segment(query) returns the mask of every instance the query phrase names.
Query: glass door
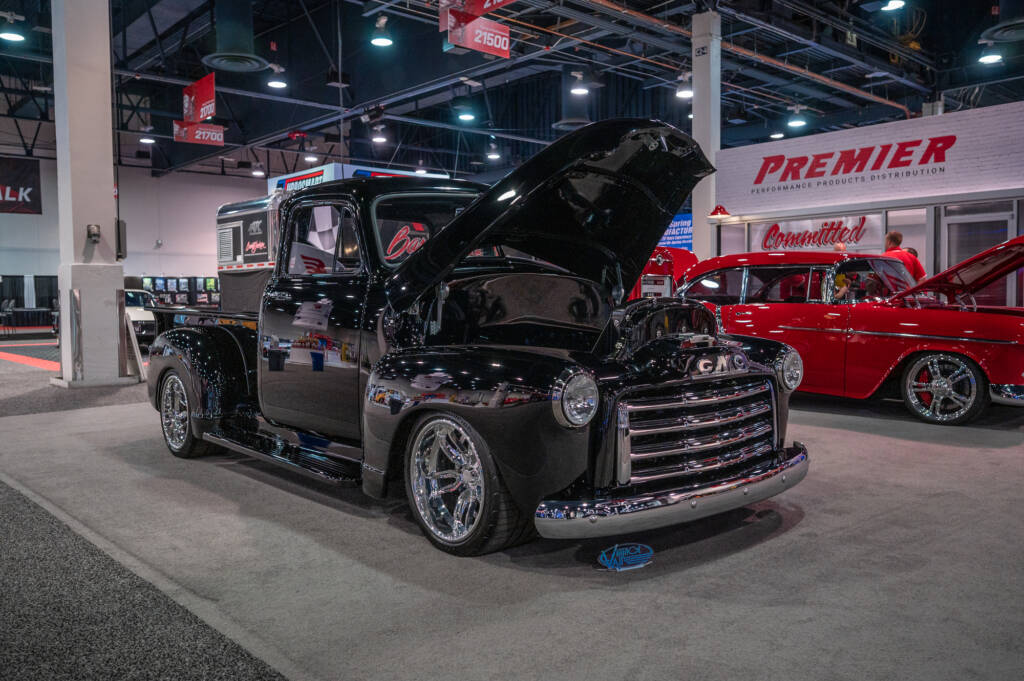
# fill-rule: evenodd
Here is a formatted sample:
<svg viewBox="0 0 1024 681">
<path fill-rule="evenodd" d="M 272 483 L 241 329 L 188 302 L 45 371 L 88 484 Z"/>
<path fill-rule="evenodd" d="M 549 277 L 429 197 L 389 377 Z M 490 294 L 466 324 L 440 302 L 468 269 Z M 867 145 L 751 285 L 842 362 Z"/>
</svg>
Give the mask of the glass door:
<svg viewBox="0 0 1024 681">
<path fill-rule="evenodd" d="M 1016 221 L 1015 202 L 1011 200 L 978 203 L 948 205 L 943 207 L 942 220 L 942 232 L 944 239 L 942 253 L 943 269 L 947 268 L 990 248 L 1014 236 Z M 1016 299 L 1016 281 L 1010 276 L 987 287 L 976 296 L 979 305 L 1013 305 Z"/>
</svg>

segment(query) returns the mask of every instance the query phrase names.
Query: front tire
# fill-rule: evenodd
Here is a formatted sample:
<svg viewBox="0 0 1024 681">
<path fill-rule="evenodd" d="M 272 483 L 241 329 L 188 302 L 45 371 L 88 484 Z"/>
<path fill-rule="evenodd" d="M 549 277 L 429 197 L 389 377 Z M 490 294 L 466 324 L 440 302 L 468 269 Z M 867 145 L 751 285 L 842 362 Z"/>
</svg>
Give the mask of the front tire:
<svg viewBox="0 0 1024 681">
<path fill-rule="evenodd" d="M 916 417 L 929 423 L 948 425 L 961 425 L 977 417 L 989 404 L 988 382 L 984 373 L 971 359 L 952 353 L 928 353 L 915 358 L 904 370 L 901 382 L 901 393 L 908 410 Z"/>
<path fill-rule="evenodd" d="M 499 475 L 486 443 L 470 424 L 460 417 L 448 414 L 424 416 L 415 427 L 408 442 L 404 466 L 407 495 L 414 517 L 427 538 L 439 549 L 460 556 L 481 555 L 513 546 L 532 537 L 534 529 L 531 517 L 516 506 Z"/>
<path fill-rule="evenodd" d="M 160 390 L 159 409 L 163 434 L 165 443 L 172 454 L 181 458 L 193 458 L 207 453 L 210 449 L 210 445 L 196 437 L 192 425 L 190 414 L 191 413 L 188 392 L 179 374 L 173 370 L 169 370 L 162 380 Z"/>
</svg>

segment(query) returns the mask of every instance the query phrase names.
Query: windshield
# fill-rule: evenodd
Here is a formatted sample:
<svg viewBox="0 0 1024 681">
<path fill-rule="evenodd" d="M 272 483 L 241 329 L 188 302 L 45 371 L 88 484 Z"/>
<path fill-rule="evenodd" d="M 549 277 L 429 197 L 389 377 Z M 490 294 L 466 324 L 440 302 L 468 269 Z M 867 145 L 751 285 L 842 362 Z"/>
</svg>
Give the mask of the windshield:
<svg viewBox="0 0 1024 681">
<path fill-rule="evenodd" d="M 466 208 L 478 195 L 474 193 L 446 194 L 433 193 L 386 195 L 376 200 L 373 209 L 373 222 L 378 247 L 383 261 L 390 267 L 397 267 Z M 482 251 L 479 255 L 493 255 Z M 471 256 L 477 255 L 475 251 Z"/>
<path fill-rule="evenodd" d="M 155 302 L 153 296 L 147 292 L 127 290 L 129 291 L 125 291 L 125 303 L 126 307 L 137 307 L 154 306 Z"/>
</svg>

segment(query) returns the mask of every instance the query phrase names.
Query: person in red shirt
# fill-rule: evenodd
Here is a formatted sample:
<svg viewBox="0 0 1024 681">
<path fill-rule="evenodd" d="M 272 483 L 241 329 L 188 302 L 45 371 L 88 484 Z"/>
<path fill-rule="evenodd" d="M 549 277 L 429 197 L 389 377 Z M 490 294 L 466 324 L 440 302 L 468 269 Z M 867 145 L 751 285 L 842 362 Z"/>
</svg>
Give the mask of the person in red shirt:
<svg viewBox="0 0 1024 681">
<path fill-rule="evenodd" d="M 927 277 L 924 269 L 917 257 L 901 248 L 903 237 L 902 233 L 897 231 L 887 232 L 885 239 L 885 251 L 884 255 L 897 258 L 902 262 L 915 281 L 919 283 Z"/>
</svg>

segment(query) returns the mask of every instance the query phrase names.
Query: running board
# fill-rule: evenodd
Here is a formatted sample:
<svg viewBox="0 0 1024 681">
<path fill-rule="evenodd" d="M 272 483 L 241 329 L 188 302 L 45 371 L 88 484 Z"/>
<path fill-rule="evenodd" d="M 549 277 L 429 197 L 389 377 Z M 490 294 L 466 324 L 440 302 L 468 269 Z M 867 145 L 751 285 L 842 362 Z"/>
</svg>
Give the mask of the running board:
<svg viewBox="0 0 1024 681">
<path fill-rule="evenodd" d="M 288 450 L 282 450 L 281 455 L 269 454 L 258 450 L 220 435 L 209 433 L 203 433 L 203 440 L 250 457 L 278 465 L 318 481 L 337 485 L 358 482 L 358 468 L 350 463 L 322 456 L 303 450 L 291 450 L 291 456 L 287 456 Z M 352 469 L 353 474 L 349 474 L 348 469 Z"/>
</svg>

